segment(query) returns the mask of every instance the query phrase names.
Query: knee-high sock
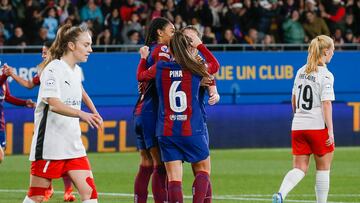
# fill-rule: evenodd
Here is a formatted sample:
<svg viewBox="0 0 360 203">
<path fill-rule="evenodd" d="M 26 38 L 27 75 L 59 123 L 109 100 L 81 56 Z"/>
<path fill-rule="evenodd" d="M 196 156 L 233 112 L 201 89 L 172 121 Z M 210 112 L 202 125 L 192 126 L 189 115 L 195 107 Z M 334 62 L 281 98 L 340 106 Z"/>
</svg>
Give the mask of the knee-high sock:
<svg viewBox="0 0 360 203">
<path fill-rule="evenodd" d="M 305 173 L 301 170 L 297 168 L 294 168 L 288 172 L 284 178 L 279 190 L 283 198 L 284 199 L 285 199 L 288 193 L 302 180 L 305 175 Z"/>
<path fill-rule="evenodd" d="M 68 175 L 64 175 L 63 178 L 64 185 L 64 189 L 65 193 L 67 191 L 71 191 L 73 190 L 72 186 L 72 182 L 70 177 Z"/>
<path fill-rule="evenodd" d="M 181 181 L 169 181 L 168 185 L 169 203 L 183 203 L 182 183 Z"/>
<path fill-rule="evenodd" d="M 134 188 L 134 202 L 137 203 L 145 203 L 147 202 L 148 190 L 148 186 L 151 175 L 153 171 L 153 166 L 140 166 L 139 169 L 138 173 L 135 179 Z"/>
<path fill-rule="evenodd" d="M 193 203 L 203 203 L 206 197 L 207 190 L 210 183 L 210 181 L 209 174 L 205 172 L 201 171 L 196 173 L 195 179 L 193 183 L 192 189 L 193 195 Z"/>
<path fill-rule="evenodd" d="M 316 181 L 315 188 L 317 203 L 326 203 L 327 201 L 328 194 L 330 185 L 330 172 L 329 170 L 325 170 L 319 171 L 319 169 L 316 173 Z"/>
<path fill-rule="evenodd" d="M 205 197 L 204 203 L 212 203 L 212 188 L 211 181 L 210 181 L 207 189 L 206 198 Z"/>
<path fill-rule="evenodd" d="M 155 203 L 163 203 L 167 200 L 166 183 L 166 170 L 163 164 L 159 166 L 155 166 L 153 170 L 152 177 L 152 190 L 154 198 Z"/>
</svg>

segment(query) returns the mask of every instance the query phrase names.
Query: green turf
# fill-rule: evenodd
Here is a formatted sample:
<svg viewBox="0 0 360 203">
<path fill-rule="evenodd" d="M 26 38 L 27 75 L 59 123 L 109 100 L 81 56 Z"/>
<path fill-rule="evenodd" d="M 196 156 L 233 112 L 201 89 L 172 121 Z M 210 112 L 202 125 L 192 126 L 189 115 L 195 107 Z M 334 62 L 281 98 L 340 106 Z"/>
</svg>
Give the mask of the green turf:
<svg viewBox="0 0 360 203">
<path fill-rule="evenodd" d="M 211 150 L 212 164 L 212 180 L 215 203 L 220 202 L 228 203 L 235 202 L 270 202 L 271 196 L 279 187 L 283 177 L 291 167 L 291 160 L 292 158 L 290 149 L 240 149 L 236 150 Z M 132 202 L 132 197 L 125 194 L 132 194 L 134 177 L 137 171 L 139 158 L 137 153 L 90 153 L 89 158 L 92 165 L 98 192 L 105 193 L 99 195 L 99 202 Z M 342 148 L 338 147 L 336 150 L 331 175 L 331 187 L 330 191 L 329 202 L 360 202 L 360 148 Z M 7 156 L 5 162 L 0 165 L 0 203 L 11 202 L 22 202 L 24 195 L 29 183 L 29 163 L 26 156 L 12 155 L 14 156 Z M 304 200 L 315 202 L 314 187 L 314 163 L 312 162 L 309 172 L 303 180 L 290 194 L 287 199 L 290 200 Z M 183 189 L 186 196 L 191 196 L 192 174 L 188 164 L 185 164 L 184 173 L 184 182 Z M 54 182 L 54 187 L 57 192 L 49 202 L 62 202 L 62 184 L 59 179 Z M 185 202 L 191 202 L 191 199 L 185 199 Z M 110 193 L 116 193 L 112 197 Z M 120 197 L 120 193 L 126 195 Z M 290 201 L 293 202 L 302 202 L 300 201 Z M 6 189 L 11 191 L 3 191 Z"/>
</svg>

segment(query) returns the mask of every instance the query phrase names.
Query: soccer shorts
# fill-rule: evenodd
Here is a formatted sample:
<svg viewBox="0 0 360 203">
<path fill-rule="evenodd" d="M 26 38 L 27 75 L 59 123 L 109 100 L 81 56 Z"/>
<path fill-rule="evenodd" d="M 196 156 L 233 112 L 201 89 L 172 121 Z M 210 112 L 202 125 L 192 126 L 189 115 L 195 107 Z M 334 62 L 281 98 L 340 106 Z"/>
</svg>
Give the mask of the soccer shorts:
<svg viewBox="0 0 360 203">
<path fill-rule="evenodd" d="M 69 171 L 72 170 L 91 170 L 89 162 L 87 157 L 83 157 L 71 159 L 61 160 L 37 160 L 32 162 L 31 165 L 31 175 L 33 175 L 45 178 L 52 179 L 59 178 L 61 177 Z"/>
<path fill-rule="evenodd" d="M 205 135 L 199 135 L 195 136 L 160 136 L 158 137 L 161 154 L 162 162 L 168 162 L 178 160 L 185 161 L 191 163 L 196 163 L 200 161 L 205 160 L 209 155 L 209 151 L 208 142 Z"/>
<path fill-rule="evenodd" d="M 335 147 L 334 144 L 330 145 L 331 146 L 326 146 L 326 142 L 329 138 L 328 133 L 328 129 L 322 129 L 320 130 L 293 130 L 292 133 L 292 150 L 294 155 L 304 155 L 313 154 L 320 155 L 320 156 L 333 151 Z"/>
<path fill-rule="evenodd" d="M 6 144 L 6 136 L 5 131 L 0 131 L 0 146 L 3 148 L 5 148 Z"/>
<path fill-rule="evenodd" d="M 135 116 L 134 117 L 134 124 L 135 132 L 137 136 L 137 148 L 140 149 L 149 149 L 153 147 L 158 145 L 157 139 L 155 135 L 156 131 L 156 116 L 152 115 L 137 115 Z"/>
</svg>

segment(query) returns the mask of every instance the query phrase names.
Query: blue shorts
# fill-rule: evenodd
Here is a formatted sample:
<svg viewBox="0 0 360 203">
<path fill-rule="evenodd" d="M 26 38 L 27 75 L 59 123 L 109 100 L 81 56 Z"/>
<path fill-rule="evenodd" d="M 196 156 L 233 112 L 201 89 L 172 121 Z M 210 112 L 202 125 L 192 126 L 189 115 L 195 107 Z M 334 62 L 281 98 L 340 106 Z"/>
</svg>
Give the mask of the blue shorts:
<svg viewBox="0 0 360 203">
<path fill-rule="evenodd" d="M 139 116 L 134 116 L 134 122 L 135 132 L 137 136 L 137 148 L 140 150 L 145 149 L 149 149 L 155 146 L 158 146 L 157 139 L 155 135 L 156 129 L 156 117 L 152 115 L 143 115 Z"/>
<path fill-rule="evenodd" d="M 209 149 L 207 140 L 205 135 L 200 135 L 196 136 L 159 136 L 158 139 L 160 147 L 162 162 L 168 162 L 178 160 L 185 161 L 191 163 L 196 163 L 200 161 L 205 160 L 209 155 Z"/>
<path fill-rule="evenodd" d="M 0 131 L 0 146 L 3 148 L 5 148 L 6 144 L 6 136 L 5 131 Z"/>
</svg>

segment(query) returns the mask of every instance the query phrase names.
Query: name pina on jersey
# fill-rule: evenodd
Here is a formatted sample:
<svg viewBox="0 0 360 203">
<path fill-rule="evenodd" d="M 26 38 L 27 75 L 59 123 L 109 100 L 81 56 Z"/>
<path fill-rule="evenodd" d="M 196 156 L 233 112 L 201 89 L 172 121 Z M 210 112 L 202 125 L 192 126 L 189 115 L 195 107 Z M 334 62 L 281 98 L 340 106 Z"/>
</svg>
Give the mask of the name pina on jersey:
<svg viewBox="0 0 360 203">
<path fill-rule="evenodd" d="M 181 70 L 173 70 L 168 73 L 170 74 L 169 77 L 183 77 L 183 74 Z"/>
<path fill-rule="evenodd" d="M 301 79 L 306 79 L 311 81 L 314 82 L 316 81 L 316 77 L 312 75 L 302 74 L 300 74 L 299 77 Z"/>
</svg>

